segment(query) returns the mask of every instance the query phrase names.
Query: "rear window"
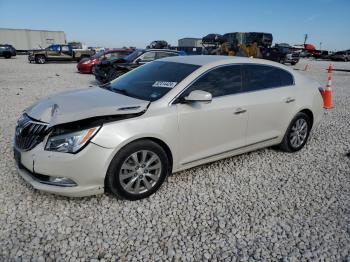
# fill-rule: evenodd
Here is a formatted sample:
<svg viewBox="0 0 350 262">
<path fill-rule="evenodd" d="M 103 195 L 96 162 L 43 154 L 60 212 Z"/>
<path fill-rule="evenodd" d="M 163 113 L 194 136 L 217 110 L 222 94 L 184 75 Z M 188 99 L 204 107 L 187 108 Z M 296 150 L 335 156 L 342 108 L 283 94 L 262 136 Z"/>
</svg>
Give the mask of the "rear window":
<svg viewBox="0 0 350 262">
<path fill-rule="evenodd" d="M 115 92 L 118 92 L 123 94 L 129 96 L 148 101 L 156 101 L 167 93 L 185 78 L 200 67 L 197 65 L 160 61 L 155 61 L 146 64 L 114 80 L 108 85 L 103 87 Z"/>
<path fill-rule="evenodd" d="M 272 66 L 258 65 L 243 65 L 243 73 L 244 77 L 243 84 L 243 91 L 253 91 L 262 90 L 270 88 L 275 88 L 285 86 L 293 85 L 294 83 L 293 76 L 286 71 Z"/>
</svg>

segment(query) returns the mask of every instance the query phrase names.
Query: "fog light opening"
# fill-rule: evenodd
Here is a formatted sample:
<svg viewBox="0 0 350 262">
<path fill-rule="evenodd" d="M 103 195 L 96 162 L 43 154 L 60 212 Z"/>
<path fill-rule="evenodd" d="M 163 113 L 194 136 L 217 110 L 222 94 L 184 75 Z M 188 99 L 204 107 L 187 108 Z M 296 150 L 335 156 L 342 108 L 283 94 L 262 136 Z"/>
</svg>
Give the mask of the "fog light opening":
<svg viewBox="0 0 350 262">
<path fill-rule="evenodd" d="M 45 183 L 52 185 L 68 187 L 73 187 L 78 185 L 72 180 L 68 178 L 62 177 L 58 177 L 50 176 L 47 182 Z"/>
</svg>

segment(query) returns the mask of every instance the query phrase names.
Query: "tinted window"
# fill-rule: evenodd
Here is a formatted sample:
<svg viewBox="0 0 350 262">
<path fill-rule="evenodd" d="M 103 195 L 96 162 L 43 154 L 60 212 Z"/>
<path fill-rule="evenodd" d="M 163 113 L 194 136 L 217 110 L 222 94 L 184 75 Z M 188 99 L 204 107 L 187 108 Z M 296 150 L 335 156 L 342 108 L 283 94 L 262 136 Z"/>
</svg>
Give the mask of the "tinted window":
<svg viewBox="0 0 350 262">
<path fill-rule="evenodd" d="M 167 52 L 157 52 L 157 59 L 168 57 L 172 56 L 176 56 L 178 55 L 177 53 Z"/>
<path fill-rule="evenodd" d="M 236 65 L 232 66 L 226 66 L 215 69 L 209 72 L 203 76 L 194 83 L 183 93 L 182 97 L 188 96 L 190 92 L 196 90 L 200 90 L 205 91 L 211 93 L 213 97 L 217 97 L 221 96 L 234 94 L 240 92 L 241 88 L 241 77 L 240 66 Z"/>
<path fill-rule="evenodd" d="M 125 95 L 148 101 L 154 101 L 160 98 L 166 94 L 180 82 L 198 68 L 200 67 L 196 65 L 168 62 L 155 61 L 154 62 L 148 63 L 114 80 L 108 85 L 103 87 L 115 92 L 119 92 Z"/>
<path fill-rule="evenodd" d="M 145 53 L 140 57 L 141 61 L 145 62 L 149 62 L 155 60 L 155 57 L 156 53 L 154 52 L 147 52 Z"/>
<path fill-rule="evenodd" d="M 281 86 L 287 86 L 292 85 L 294 84 L 294 80 L 293 76 L 289 73 L 287 71 L 278 69 L 280 75 L 281 81 Z"/>
<path fill-rule="evenodd" d="M 54 51 L 59 52 L 60 50 L 60 46 L 58 45 L 51 45 L 53 46 L 49 46 L 48 48 L 50 51 Z"/>
<path fill-rule="evenodd" d="M 275 67 L 270 66 L 258 65 L 243 65 L 243 73 L 244 77 L 243 84 L 243 91 L 253 91 L 284 86 L 291 85 L 293 84 L 293 78 L 291 74 L 284 70 L 279 69 Z"/>
</svg>

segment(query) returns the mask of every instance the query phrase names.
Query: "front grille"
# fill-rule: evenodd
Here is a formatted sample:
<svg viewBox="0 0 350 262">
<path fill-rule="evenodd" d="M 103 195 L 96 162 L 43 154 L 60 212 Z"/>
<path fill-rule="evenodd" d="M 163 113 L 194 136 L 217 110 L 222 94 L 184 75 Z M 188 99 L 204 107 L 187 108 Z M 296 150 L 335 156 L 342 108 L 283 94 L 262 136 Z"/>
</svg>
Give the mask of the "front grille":
<svg viewBox="0 0 350 262">
<path fill-rule="evenodd" d="M 33 149 L 36 146 L 41 142 L 42 142 L 44 138 L 50 131 L 50 129 L 47 123 L 36 121 L 32 119 L 25 114 L 20 118 L 20 119 L 17 124 L 15 134 L 15 144 L 17 148 L 26 151 Z"/>
</svg>

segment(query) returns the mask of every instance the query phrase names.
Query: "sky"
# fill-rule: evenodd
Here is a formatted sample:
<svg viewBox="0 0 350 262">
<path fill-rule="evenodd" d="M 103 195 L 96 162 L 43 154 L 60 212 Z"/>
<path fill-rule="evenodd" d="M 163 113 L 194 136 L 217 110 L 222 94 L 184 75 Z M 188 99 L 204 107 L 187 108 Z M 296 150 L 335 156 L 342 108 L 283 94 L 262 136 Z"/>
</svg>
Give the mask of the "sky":
<svg viewBox="0 0 350 262">
<path fill-rule="evenodd" d="M 120 47 L 125 46 L 134 46 L 143 48 L 154 40 L 165 40 L 172 45 L 177 45 L 177 40 L 186 37 L 196 37 L 201 38 L 209 33 L 248 32 L 268 32 L 273 34 L 274 43 L 302 44 L 304 40 L 304 35 L 308 34 L 308 42 L 315 45 L 318 50 L 321 44 L 322 49 L 331 50 L 339 50 L 350 49 L 350 0 L 250 0 L 246 1 L 226 0 L 175 0 L 171 1 L 147 0 L 60 0 L 56 1 L 48 0 L 0 0 L 0 28 L 9 28 L 65 31 L 68 41 L 80 41 L 90 46 Z"/>
</svg>

